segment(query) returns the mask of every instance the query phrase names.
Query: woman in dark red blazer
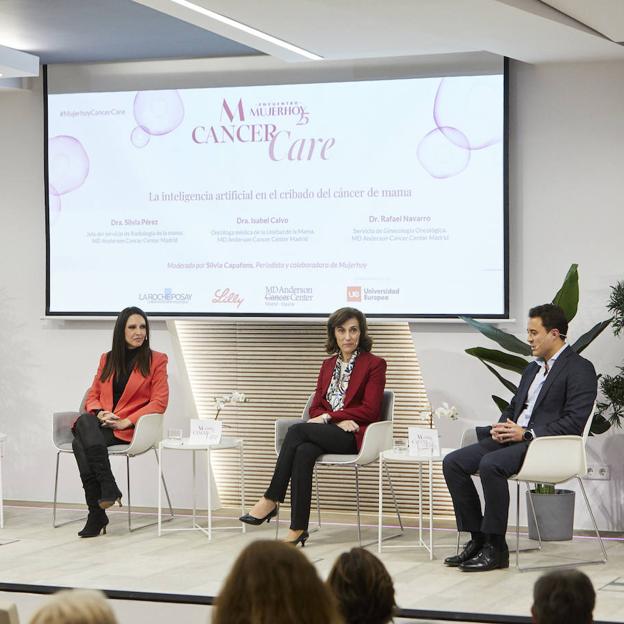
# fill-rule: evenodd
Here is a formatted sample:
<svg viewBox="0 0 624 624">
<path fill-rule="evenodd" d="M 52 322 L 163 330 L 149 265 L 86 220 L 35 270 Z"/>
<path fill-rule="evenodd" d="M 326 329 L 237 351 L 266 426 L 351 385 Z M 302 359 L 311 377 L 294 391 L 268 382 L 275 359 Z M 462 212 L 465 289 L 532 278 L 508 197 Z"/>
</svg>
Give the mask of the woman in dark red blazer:
<svg viewBox="0 0 624 624">
<path fill-rule="evenodd" d="M 369 424 L 379 420 L 385 384 L 386 361 L 370 353 L 373 340 L 368 336 L 366 319 L 362 312 L 354 308 L 346 307 L 338 310 L 328 318 L 326 351 L 334 356 L 323 362 L 318 378 L 315 393 L 309 410 L 310 420 L 290 427 L 282 445 L 271 483 L 264 495 L 249 512 L 240 518 L 242 522 L 258 525 L 276 516 L 278 503 L 284 500 L 289 481 L 291 482 L 291 517 L 290 532 L 286 541 L 304 545 L 309 536 L 307 531 L 310 511 L 313 469 L 316 459 L 324 453 L 356 454 L 360 449 L 366 428 Z"/>
<path fill-rule="evenodd" d="M 74 437 L 72 445 L 82 481 L 89 512 L 85 527 L 77 534 L 83 537 L 94 537 L 104 532 L 109 521 L 105 510 L 116 502 L 121 506 L 121 495 L 110 468 L 107 447 L 131 442 L 136 424 L 143 414 L 164 413 L 168 403 L 167 358 L 165 354 L 153 351 L 149 348 L 149 325 L 145 313 L 137 307 L 129 307 L 120 312 L 115 325 L 111 350 L 101 356 L 98 369 L 86 399 L 85 410 L 74 423 L 72 430 Z"/>
</svg>

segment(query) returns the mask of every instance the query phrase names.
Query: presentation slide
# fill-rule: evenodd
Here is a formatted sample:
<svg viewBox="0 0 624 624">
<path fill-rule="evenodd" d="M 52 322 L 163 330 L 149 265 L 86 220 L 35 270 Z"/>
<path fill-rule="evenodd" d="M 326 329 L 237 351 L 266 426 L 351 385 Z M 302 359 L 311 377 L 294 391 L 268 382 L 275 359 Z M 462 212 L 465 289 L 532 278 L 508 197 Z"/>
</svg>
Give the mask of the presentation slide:
<svg viewBox="0 0 624 624">
<path fill-rule="evenodd" d="M 323 315 L 350 304 L 370 315 L 412 317 L 468 314 L 485 316 L 505 314 L 504 103 L 503 75 L 488 75 L 309 84 L 51 95 L 48 99 L 48 179 L 49 223 L 48 314 L 112 314 L 131 304 L 161 315 Z"/>
</svg>

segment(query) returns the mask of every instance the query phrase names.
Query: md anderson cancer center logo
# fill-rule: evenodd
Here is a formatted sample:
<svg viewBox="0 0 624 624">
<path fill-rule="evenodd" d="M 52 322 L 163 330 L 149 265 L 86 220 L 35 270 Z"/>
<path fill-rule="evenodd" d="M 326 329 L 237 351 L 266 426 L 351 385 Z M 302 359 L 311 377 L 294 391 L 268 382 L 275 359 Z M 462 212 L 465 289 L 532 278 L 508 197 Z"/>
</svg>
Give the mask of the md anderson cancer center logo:
<svg viewBox="0 0 624 624">
<path fill-rule="evenodd" d="M 176 303 L 181 304 L 186 304 L 190 302 L 192 298 L 192 293 L 175 292 L 170 288 L 164 288 L 162 292 L 140 293 L 139 296 L 139 301 L 145 301 L 152 303 L 172 304 Z"/>
</svg>

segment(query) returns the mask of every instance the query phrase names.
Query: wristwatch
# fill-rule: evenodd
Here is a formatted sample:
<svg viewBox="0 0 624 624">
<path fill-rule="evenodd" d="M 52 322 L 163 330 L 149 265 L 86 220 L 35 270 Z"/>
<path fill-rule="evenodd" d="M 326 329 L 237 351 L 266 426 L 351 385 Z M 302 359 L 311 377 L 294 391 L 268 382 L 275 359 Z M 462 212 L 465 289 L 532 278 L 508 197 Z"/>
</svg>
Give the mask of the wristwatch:
<svg viewBox="0 0 624 624">
<path fill-rule="evenodd" d="M 526 441 L 531 441 L 535 439 L 535 435 L 532 429 L 526 429 L 523 434 L 523 440 Z"/>
</svg>

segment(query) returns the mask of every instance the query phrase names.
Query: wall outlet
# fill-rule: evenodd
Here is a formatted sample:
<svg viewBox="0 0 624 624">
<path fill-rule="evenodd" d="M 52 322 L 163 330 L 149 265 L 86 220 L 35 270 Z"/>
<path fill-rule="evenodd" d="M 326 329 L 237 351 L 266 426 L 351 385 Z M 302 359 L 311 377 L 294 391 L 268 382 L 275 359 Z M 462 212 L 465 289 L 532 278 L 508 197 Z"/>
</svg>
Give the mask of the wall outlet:
<svg viewBox="0 0 624 624">
<path fill-rule="evenodd" d="M 610 480 L 610 465 L 592 464 L 588 465 L 588 470 L 587 474 L 584 478 L 588 480 Z"/>
</svg>

